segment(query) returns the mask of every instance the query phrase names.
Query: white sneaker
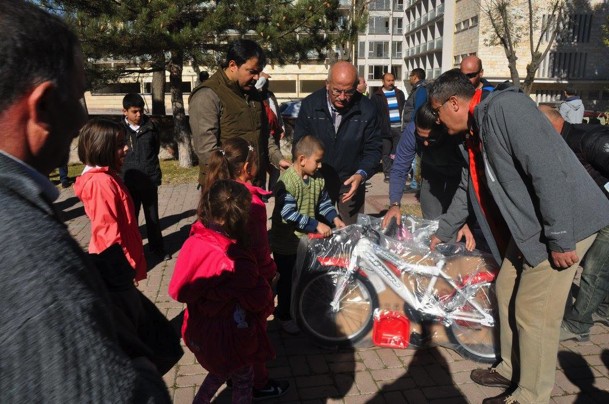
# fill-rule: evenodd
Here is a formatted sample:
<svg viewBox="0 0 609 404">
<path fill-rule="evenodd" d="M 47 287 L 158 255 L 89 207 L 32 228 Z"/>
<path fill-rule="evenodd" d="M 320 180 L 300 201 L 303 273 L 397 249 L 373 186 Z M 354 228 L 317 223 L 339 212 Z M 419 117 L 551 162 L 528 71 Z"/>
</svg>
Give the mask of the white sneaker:
<svg viewBox="0 0 609 404">
<path fill-rule="evenodd" d="M 296 335 L 300 333 L 300 329 L 297 324 L 295 320 L 291 319 L 289 320 L 280 320 L 281 329 L 286 333 L 292 335 Z"/>
</svg>

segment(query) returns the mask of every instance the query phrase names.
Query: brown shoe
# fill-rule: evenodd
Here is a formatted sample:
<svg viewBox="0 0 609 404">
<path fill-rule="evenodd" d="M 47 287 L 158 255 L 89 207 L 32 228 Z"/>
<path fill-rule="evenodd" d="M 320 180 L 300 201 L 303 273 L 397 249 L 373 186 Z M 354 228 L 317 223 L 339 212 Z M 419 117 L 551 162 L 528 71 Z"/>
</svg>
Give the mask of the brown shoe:
<svg viewBox="0 0 609 404">
<path fill-rule="evenodd" d="M 482 401 L 483 404 L 519 404 L 519 402 L 512 397 L 510 393 L 504 393 L 495 397 L 487 398 Z"/>
<path fill-rule="evenodd" d="M 473 369 L 470 375 L 471 380 L 480 385 L 491 387 L 509 388 L 512 387 L 512 382 L 508 379 L 502 376 L 493 368 L 486 369 Z"/>
</svg>

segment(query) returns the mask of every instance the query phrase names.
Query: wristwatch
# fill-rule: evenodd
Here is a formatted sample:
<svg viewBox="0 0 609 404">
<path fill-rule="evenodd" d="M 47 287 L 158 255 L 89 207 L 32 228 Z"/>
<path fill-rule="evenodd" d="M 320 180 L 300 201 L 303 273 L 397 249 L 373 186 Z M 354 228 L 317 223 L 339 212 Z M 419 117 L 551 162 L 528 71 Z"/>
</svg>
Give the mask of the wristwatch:
<svg viewBox="0 0 609 404">
<path fill-rule="evenodd" d="M 394 202 L 390 204 L 390 207 L 397 206 L 399 208 L 401 207 L 401 203 L 399 202 Z"/>
</svg>

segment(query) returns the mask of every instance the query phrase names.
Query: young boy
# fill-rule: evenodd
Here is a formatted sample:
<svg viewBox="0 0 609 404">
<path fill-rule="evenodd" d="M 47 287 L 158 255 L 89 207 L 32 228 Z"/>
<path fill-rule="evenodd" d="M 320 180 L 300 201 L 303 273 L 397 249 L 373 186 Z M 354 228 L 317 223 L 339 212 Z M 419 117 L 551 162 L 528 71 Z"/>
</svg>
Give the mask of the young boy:
<svg viewBox="0 0 609 404">
<path fill-rule="evenodd" d="M 315 216 L 321 216 L 329 223 L 333 223 L 336 227 L 340 228 L 345 226 L 332 203 L 325 188 L 325 181 L 317 172 L 320 168 L 324 153 L 324 147 L 320 140 L 312 136 L 308 135 L 299 140 L 294 149 L 292 165 L 280 177 L 275 187 L 275 206 L 272 218 L 271 239 L 271 246 L 280 276 L 277 287 L 278 303 L 274 314 L 279 320 L 282 328 L 286 333 L 297 334 L 299 330 L 295 322 L 291 317 L 290 312 L 292 281 L 292 272 L 297 256 L 297 250 L 300 238 L 308 233 L 318 232 L 326 237 L 331 235 L 331 229 L 328 225 L 316 220 Z"/>
<path fill-rule="evenodd" d="M 158 259 L 171 260 L 171 255 L 165 252 L 161 231 L 158 209 L 158 187 L 161 183 L 162 174 L 158 157 L 160 146 L 160 135 L 155 125 L 144 113 L 144 100 L 139 94 L 129 93 L 123 99 L 123 112 L 124 118 L 121 122 L 126 129 L 126 138 L 129 150 L 125 157 L 122 173 L 123 180 L 133 199 L 136 219 L 139 215 L 140 207 L 143 207 L 146 224 L 149 249 Z"/>
</svg>

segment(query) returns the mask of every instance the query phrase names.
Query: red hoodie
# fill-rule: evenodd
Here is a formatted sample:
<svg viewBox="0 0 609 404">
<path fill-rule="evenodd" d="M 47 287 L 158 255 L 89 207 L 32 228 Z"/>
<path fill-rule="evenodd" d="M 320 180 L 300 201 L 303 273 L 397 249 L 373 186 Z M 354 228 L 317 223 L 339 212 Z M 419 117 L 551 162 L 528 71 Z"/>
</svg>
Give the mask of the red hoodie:
<svg viewBox="0 0 609 404">
<path fill-rule="evenodd" d="M 122 181 L 110 167 L 94 167 L 87 170 L 77 179 L 74 185 L 76 196 L 82 201 L 85 211 L 91 222 L 91 238 L 89 246 L 89 253 L 100 253 L 114 244 L 119 244 L 122 248 L 128 261 L 136 272 L 135 280 L 139 281 L 146 278 L 147 266 L 144 254 L 142 238 L 138 226 L 132 199 Z"/>
</svg>

